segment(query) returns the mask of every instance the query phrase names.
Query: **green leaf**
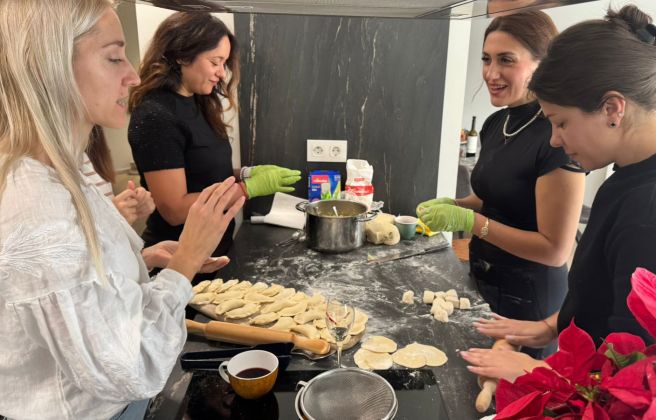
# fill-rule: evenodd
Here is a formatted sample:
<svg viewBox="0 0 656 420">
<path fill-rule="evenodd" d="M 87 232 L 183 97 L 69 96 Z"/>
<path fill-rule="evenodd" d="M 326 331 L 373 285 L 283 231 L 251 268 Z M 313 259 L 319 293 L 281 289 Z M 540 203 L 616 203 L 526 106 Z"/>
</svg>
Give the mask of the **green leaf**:
<svg viewBox="0 0 656 420">
<path fill-rule="evenodd" d="M 645 354 L 641 352 L 635 352 L 625 355 L 619 353 L 615 351 L 612 343 L 607 343 L 607 349 L 604 355 L 610 359 L 617 367 L 622 368 L 632 364 L 638 361 L 646 358 Z"/>
</svg>

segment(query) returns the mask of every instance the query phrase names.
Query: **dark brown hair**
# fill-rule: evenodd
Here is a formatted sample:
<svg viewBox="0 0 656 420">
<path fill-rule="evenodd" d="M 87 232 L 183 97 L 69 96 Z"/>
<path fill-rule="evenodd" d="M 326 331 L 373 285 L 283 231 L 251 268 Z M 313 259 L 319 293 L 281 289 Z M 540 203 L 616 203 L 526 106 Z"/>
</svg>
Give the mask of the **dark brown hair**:
<svg viewBox="0 0 656 420">
<path fill-rule="evenodd" d="M 111 155 L 106 139 L 103 128 L 97 124 L 92 129 L 87 147 L 86 152 L 94 169 L 102 179 L 113 184 L 116 176 Z"/>
<path fill-rule="evenodd" d="M 604 104 L 606 92 L 617 91 L 646 110 L 656 110 L 656 49 L 653 36 L 656 29 L 651 23 L 651 18 L 633 5 L 626 5 L 618 12 L 609 9 L 605 19 L 586 21 L 570 27 L 557 37 L 549 48 L 548 53 L 536 70 L 530 83 L 529 87 L 539 99 L 561 106 L 576 107 L 586 112 L 595 112 Z"/>
<path fill-rule="evenodd" d="M 550 42 L 558 33 L 557 29 L 551 18 L 543 12 L 539 11 L 526 11 L 505 16 L 501 16 L 494 19 L 485 31 L 484 41 L 490 33 L 497 31 L 505 32 L 510 35 L 522 44 L 532 55 L 535 60 L 541 60 L 546 53 Z"/>
<path fill-rule="evenodd" d="M 227 36 L 231 46 L 230 54 L 225 64 L 230 74 L 228 83 L 221 81 L 217 87 L 216 92 L 209 95 L 195 95 L 205 118 L 219 136 L 227 139 L 227 126 L 223 121 L 221 97 L 227 98 L 229 103 L 228 110 L 236 105 L 236 88 L 240 78 L 238 41 L 222 21 L 208 13 L 202 12 L 178 12 L 171 15 L 160 24 L 142 61 L 139 73 L 141 84 L 131 90 L 128 110 L 133 111 L 143 100 L 148 93 L 154 90 L 163 88 L 176 92 L 181 84 L 181 71 L 179 63 L 190 64 L 201 53 L 214 49 L 222 38 Z"/>
</svg>

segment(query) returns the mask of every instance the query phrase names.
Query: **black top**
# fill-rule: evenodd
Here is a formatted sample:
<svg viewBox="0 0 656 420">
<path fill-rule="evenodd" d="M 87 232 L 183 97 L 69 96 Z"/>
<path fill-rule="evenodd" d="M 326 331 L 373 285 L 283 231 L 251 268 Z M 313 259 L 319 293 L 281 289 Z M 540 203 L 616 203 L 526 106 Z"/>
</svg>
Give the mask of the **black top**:
<svg viewBox="0 0 656 420">
<path fill-rule="evenodd" d="M 510 116 L 507 127 L 507 133 L 513 133 L 534 117 L 540 108 L 536 101 L 516 107 L 499 110 L 486 119 L 480 132 L 481 146 L 480 156 L 472 172 L 471 179 L 472 191 L 484 202 L 480 214 L 503 224 L 523 230 L 538 231 L 537 223 L 535 189 L 538 178 L 558 168 L 563 168 L 575 171 L 582 171 L 571 165 L 569 158 L 561 148 L 556 149 L 550 146 L 551 128 L 550 122 L 541 115 L 516 135 L 507 139 L 503 134 L 503 126 L 508 113 Z M 522 265 L 535 267 L 544 265 L 520 258 L 476 237 L 472 237 L 470 246 L 479 257 L 492 263 L 515 266 Z"/>
<path fill-rule="evenodd" d="M 186 97 L 167 90 L 158 90 L 147 94 L 142 102 L 132 113 L 128 130 L 128 138 L 141 179 L 142 187 L 149 189 L 143 173 L 162 170 L 184 168 L 188 193 L 200 192 L 206 187 L 216 182 L 220 182 L 233 175 L 232 160 L 232 148 L 227 138 L 219 138 L 205 119 L 197 104 L 195 96 Z M 147 221 L 147 226 L 144 236 L 148 245 L 164 240 L 177 240 L 184 225 L 171 226 L 156 209 Z M 232 221 L 214 255 L 224 255 L 232 242 L 234 221 Z"/>
<path fill-rule="evenodd" d="M 656 155 L 644 161 L 621 168 L 616 168 L 616 172 L 601 186 L 595 197 L 587 226 L 577 248 L 569 276 L 569 292 L 558 317 L 558 330 L 566 328 L 573 317 L 577 326 L 588 332 L 598 345 L 610 332 L 627 332 L 642 336 L 645 340 L 653 341 L 646 331 L 642 329 L 628 309 L 626 299 L 631 289 L 630 277 L 638 266 L 656 273 Z"/>
</svg>

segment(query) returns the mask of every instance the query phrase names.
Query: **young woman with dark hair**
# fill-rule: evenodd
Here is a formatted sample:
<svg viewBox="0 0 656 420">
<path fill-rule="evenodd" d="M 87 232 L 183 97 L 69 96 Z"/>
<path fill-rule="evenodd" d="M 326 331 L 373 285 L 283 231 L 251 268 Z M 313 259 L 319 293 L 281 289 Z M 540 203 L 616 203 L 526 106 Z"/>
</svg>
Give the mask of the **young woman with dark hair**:
<svg viewBox="0 0 656 420">
<path fill-rule="evenodd" d="M 630 313 L 626 301 L 631 288 L 630 277 L 638 266 L 656 272 L 656 135 L 656 27 L 651 24 L 651 18 L 634 6 L 625 6 L 619 12 L 609 11 L 606 19 L 583 22 L 568 29 L 556 38 L 535 73 L 530 85 L 552 126 L 551 145 L 564 151 L 588 171 L 615 163 L 615 171 L 600 188 L 593 203 L 588 224 L 577 248 L 569 275 L 569 291 L 560 311 L 547 319 L 533 322 L 498 317 L 474 323 L 480 332 L 495 338 L 504 338 L 517 345 L 543 346 L 556 337 L 543 327 L 548 324 L 561 331 L 574 321 L 577 326 L 588 332 L 598 345 L 611 332 L 627 332 L 641 336 L 648 343 L 651 338 Z M 470 370 L 481 375 L 511 379 L 544 363 L 513 352 L 472 349 L 462 355 L 472 366 Z"/>
<path fill-rule="evenodd" d="M 224 99 L 230 109 L 236 105 L 235 92 L 240 77 L 238 44 L 235 37 L 220 20 L 208 13 L 178 12 L 165 19 L 157 30 L 140 66 L 141 85 L 131 91 L 129 108 L 132 113 L 128 135 L 134 158 L 144 187 L 152 193 L 157 209 L 148 219 L 146 229 L 142 235 L 147 245 L 165 240 L 177 240 L 185 222 L 189 208 L 203 188 L 232 176 L 237 176 L 244 194 L 248 198 L 293 191 L 292 185 L 300 180 L 300 172 L 272 165 L 265 165 L 233 169 L 231 145 L 228 136 L 228 125 L 223 119 Z M 232 244 L 233 222 L 213 255 L 224 255 Z"/>
<path fill-rule="evenodd" d="M 567 261 L 572 251 L 583 199 L 584 175 L 580 169 L 570 164 L 570 160 L 564 152 L 550 147 L 551 127 L 527 85 L 557 31 L 551 19 L 544 12 L 525 12 L 494 18 L 486 31 L 482 55 L 484 80 L 488 88 L 492 105 L 504 108 L 489 116 L 481 130 L 481 152 L 471 177 L 473 193 L 463 199 L 438 198 L 419 204 L 416 214 L 434 231 L 465 231 L 474 234 L 470 243 L 470 270 L 480 292 L 493 311 L 504 316 L 527 320 L 543 319 L 559 309 L 567 290 Z M 538 355 L 544 351 L 527 349 L 531 354 Z"/>
</svg>

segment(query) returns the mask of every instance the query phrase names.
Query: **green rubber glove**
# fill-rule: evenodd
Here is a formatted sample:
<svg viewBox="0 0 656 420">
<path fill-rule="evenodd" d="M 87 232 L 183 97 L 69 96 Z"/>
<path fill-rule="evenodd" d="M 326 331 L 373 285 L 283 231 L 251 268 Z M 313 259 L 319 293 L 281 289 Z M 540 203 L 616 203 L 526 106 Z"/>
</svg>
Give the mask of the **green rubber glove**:
<svg viewBox="0 0 656 420">
<path fill-rule="evenodd" d="M 256 172 L 256 174 L 251 173 L 250 177 L 244 180 L 249 198 L 270 195 L 276 192 L 283 192 L 287 193 L 295 191 L 292 185 L 301 179 L 300 172 L 301 171 L 278 167 Z"/>
<path fill-rule="evenodd" d="M 474 212 L 473 210 L 449 204 L 437 204 L 424 211 L 420 218 L 432 231 L 444 231 L 453 232 L 462 231 L 471 233 L 474 225 Z"/>
<path fill-rule="evenodd" d="M 441 197 L 425 201 L 417 205 L 416 212 L 417 216 L 421 218 L 421 217 L 427 210 L 435 205 L 442 204 L 457 205 L 455 200 L 451 198 L 447 197 Z"/>
<path fill-rule="evenodd" d="M 249 168 L 249 176 L 247 177 L 251 177 L 255 176 L 260 173 L 275 169 L 286 169 L 275 165 L 258 165 Z"/>
</svg>

